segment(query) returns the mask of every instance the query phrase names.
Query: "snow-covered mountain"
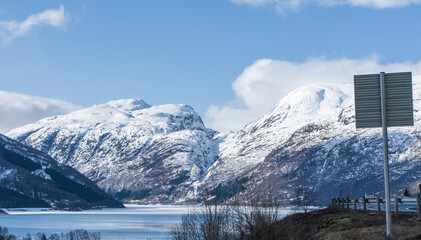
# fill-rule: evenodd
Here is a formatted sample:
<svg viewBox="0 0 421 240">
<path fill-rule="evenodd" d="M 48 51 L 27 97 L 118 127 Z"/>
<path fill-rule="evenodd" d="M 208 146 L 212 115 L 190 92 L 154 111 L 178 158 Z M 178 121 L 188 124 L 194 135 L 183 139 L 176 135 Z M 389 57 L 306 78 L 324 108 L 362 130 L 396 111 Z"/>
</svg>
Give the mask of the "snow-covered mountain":
<svg viewBox="0 0 421 240">
<path fill-rule="evenodd" d="M 383 189 L 382 140 L 380 129 L 368 129 L 356 130 L 353 103 L 353 86 L 344 84 L 316 84 L 297 89 L 286 96 L 266 115 L 235 133 L 218 134 L 204 126 L 199 116 L 188 105 L 173 105 L 151 106 L 140 100 L 119 100 L 99 105 L 69 114 L 46 119 L 11 131 L 8 136 L 50 154 L 60 162 L 74 167 L 96 182 L 103 188 L 109 189 L 119 196 L 150 202 L 170 203 L 188 201 L 196 201 L 201 198 L 203 193 L 214 195 L 219 199 L 226 200 L 240 195 L 258 196 L 270 189 L 283 199 L 289 199 L 296 188 L 309 187 L 320 196 L 319 201 L 324 203 L 338 195 L 341 187 L 344 195 L 361 196 L 365 193 L 381 193 Z M 421 179 L 421 143 L 421 116 L 418 111 L 421 107 L 421 80 L 418 76 L 414 81 L 415 127 L 389 128 L 392 191 L 397 192 L 410 185 L 414 187 Z"/>
<path fill-rule="evenodd" d="M 250 169 L 260 163 L 264 161 L 266 157 L 273 149 L 283 145 L 295 131 L 308 124 L 313 123 L 322 123 L 336 118 L 342 112 L 344 108 L 352 104 L 352 94 L 353 90 L 351 85 L 312 85 L 297 89 L 286 96 L 274 107 L 270 113 L 249 124 L 235 134 L 230 134 L 220 146 L 221 151 L 218 160 L 214 165 L 209 173 L 206 177 L 211 179 L 216 178 L 224 181 L 232 178 L 242 172 Z"/>
<path fill-rule="evenodd" d="M 254 196 L 263 193 L 269 188 L 273 189 L 285 199 L 290 198 L 295 189 L 305 187 L 313 189 L 319 196 L 319 201 L 325 203 L 332 197 L 338 196 L 341 188 L 344 195 L 359 197 L 366 193 L 375 193 L 380 194 L 383 190 L 383 161 L 381 129 L 368 129 L 356 130 L 353 101 L 353 85 L 339 84 L 305 86 L 290 93 L 277 104 L 273 111 L 228 137 L 220 146 L 221 152 L 217 160 L 197 185 L 203 188 L 229 189 L 234 192 L 227 195 L 232 196 L 239 194 Z M 418 76 L 414 81 L 414 91 L 415 127 L 389 128 L 389 148 L 390 154 L 391 188 L 395 193 L 410 185 L 414 188 L 421 180 L 421 134 L 421 116 L 418 111 L 421 107 L 421 80 Z"/>
<path fill-rule="evenodd" d="M 107 194 L 86 177 L 68 166 L 60 165 L 48 155 L 0 134 L 0 206 L 4 208 L 17 207 L 53 207 L 59 209 L 87 209 L 95 207 L 122 207 L 124 206 Z"/>
<path fill-rule="evenodd" d="M 7 135 L 17 140 L 49 154 L 60 163 L 68 165 L 78 170 L 103 188 L 115 193 L 119 196 L 156 202 L 168 202 L 177 196 L 177 189 L 198 179 L 207 172 L 207 168 L 212 164 L 218 153 L 218 139 L 213 139 L 216 132 L 206 128 L 198 114 L 189 105 L 170 105 L 151 106 L 141 100 L 129 99 L 108 102 L 68 114 L 44 119 L 36 123 L 12 130 Z"/>
</svg>

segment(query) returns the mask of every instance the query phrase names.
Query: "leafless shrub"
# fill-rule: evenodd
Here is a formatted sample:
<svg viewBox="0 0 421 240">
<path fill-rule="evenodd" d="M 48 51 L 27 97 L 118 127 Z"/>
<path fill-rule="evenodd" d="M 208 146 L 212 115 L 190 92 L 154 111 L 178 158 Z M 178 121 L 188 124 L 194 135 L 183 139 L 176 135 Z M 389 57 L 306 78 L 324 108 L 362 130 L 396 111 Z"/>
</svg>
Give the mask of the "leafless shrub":
<svg viewBox="0 0 421 240">
<path fill-rule="evenodd" d="M 77 230 L 70 231 L 69 233 L 66 233 L 64 238 L 62 239 L 69 240 L 100 240 L 101 238 L 99 233 L 91 233 L 81 229 L 77 229 Z"/>
<path fill-rule="evenodd" d="M 91 233 L 81 229 L 71 231 L 65 234 L 61 232 L 61 235 L 55 233 L 49 236 L 48 236 L 44 233 L 36 233 L 33 239 L 29 233 L 24 237 L 18 237 L 14 235 L 9 234 L 7 228 L 4 228 L 0 226 L 0 240 L 14 240 L 18 239 L 27 240 L 100 240 L 101 238 L 100 233 Z"/>
<path fill-rule="evenodd" d="M 18 238 L 15 235 L 11 234 L 9 234 L 9 232 L 7 228 L 4 228 L 0 227 L 0 240 L 15 240 Z"/>
<path fill-rule="evenodd" d="M 189 213 L 183 216 L 182 215 L 182 220 L 180 224 L 175 225 L 171 230 L 171 239 L 176 240 L 199 240 L 200 238 L 199 228 L 198 223 L 198 218 L 196 214 L 192 213 Z"/>
<path fill-rule="evenodd" d="M 276 239 L 277 237 L 273 224 L 280 220 L 280 209 L 281 203 L 279 199 L 274 197 L 275 188 L 272 186 L 268 186 L 267 189 L 260 194 L 259 198 L 245 199 L 246 198 L 235 199 L 231 205 L 232 214 L 237 234 L 236 239 L 262 239 L 267 240 Z"/>
<path fill-rule="evenodd" d="M 302 209 L 305 213 L 307 212 L 309 207 L 315 205 L 318 197 L 314 190 L 308 187 L 298 187 L 295 189 L 294 196 L 295 194 L 293 204 Z"/>
<path fill-rule="evenodd" d="M 206 200 L 204 206 L 201 206 L 194 209 L 189 213 L 183 216 L 181 223 L 173 227 L 170 234 L 170 238 L 174 240 L 200 240 L 204 239 L 221 240 L 228 240 L 233 239 L 233 232 L 230 210 L 227 206 L 221 206 Z"/>
<path fill-rule="evenodd" d="M 21 239 L 23 240 L 32 240 L 32 238 L 30 234 L 28 232 L 26 236 Z"/>
<path fill-rule="evenodd" d="M 274 188 L 267 187 L 265 194 L 261 195 L 260 199 L 252 198 L 240 198 L 234 199 L 229 205 L 218 205 L 214 202 L 210 201 L 205 201 L 205 205 L 197 208 L 190 213 L 182 217 L 181 223 L 175 226 L 170 233 L 170 239 L 177 240 L 232 240 L 251 240 L 255 239 L 264 240 L 278 239 L 273 224 L 280 219 L 280 202 L 273 197 Z"/>
</svg>

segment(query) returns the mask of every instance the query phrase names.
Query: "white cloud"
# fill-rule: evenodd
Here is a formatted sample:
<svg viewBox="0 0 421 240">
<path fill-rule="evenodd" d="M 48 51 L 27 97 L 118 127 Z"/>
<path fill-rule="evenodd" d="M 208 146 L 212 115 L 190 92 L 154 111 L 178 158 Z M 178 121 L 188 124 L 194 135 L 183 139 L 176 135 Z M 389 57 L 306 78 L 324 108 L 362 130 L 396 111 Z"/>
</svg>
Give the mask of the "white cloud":
<svg viewBox="0 0 421 240">
<path fill-rule="evenodd" d="M 55 27 L 64 27 L 68 20 L 68 15 L 65 10 L 63 4 L 57 9 L 48 9 L 40 13 L 31 15 L 24 20 L 20 22 L 16 20 L 6 21 L 0 21 L 0 37 L 3 43 L 6 44 L 10 42 L 16 38 L 23 36 L 30 32 L 30 30 L 36 26 L 41 25 L 47 25 Z"/>
<path fill-rule="evenodd" d="M 81 109 L 81 107 L 59 100 L 31 96 L 23 94 L 0 91 L 0 133 L 6 133 L 11 129 L 35 122 L 43 118 L 56 115 L 64 114 Z"/>
<path fill-rule="evenodd" d="M 290 11 L 296 11 L 308 5 L 314 5 L 325 6 L 329 7 L 339 5 L 350 5 L 356 7 L 368 7 L 372 8 L 381 9 L 396 7 L 403 7 L 408 5 L 421 3 L 421 0 L 232 0 L 230 1 L 236 4 L 241 4 L 250 5 L 255 7 L 269 5 L 274 6 L 278 12 L 283 13 Z"/>
<path fill-rule="evenodd" d="M 254 6 L 262 6 L 264 5 L 276 3 L 276 0 L 231 0 L 231 2 L 238 4 L 244 4 Z"/>
<path fill-rule="evenodd" d="M 280 99 L 293 90 L 302 86 L 314 83 L 353 83 L 353 75 L 358 74 L 375 73 L 383 71 L 392 72 L 411 71 L 415 74 L 421 74 L 421 61 L 417 63 L 405 62 L 383 64 L 379 63 L 379 58 L 375 55 L 364 59 L 349 59 L 345 58 L 328 60 L 324 58 L 311 58 L 304 62 L 298 63 L 268 59 L 261 59 L 256 61 L 250 66 L 245 69 L 232 85 L 237 98 L 223 106 L 211 105 L 206 112 L 205 121 L 208 126 L 219 131 L 236 130 L 241 128 L 246 124 L 257 119 L 268 112 Z"/>
<path fill-rule="evenodd" d="M 354 6 L 363 6 L 376 8 L 380 9 L 396 7 L 402 7 L 407 6 L 412 4 L 416 4 L 421 2 L 420 0 L 348 0 L 346 2 Z"/>
</svg>

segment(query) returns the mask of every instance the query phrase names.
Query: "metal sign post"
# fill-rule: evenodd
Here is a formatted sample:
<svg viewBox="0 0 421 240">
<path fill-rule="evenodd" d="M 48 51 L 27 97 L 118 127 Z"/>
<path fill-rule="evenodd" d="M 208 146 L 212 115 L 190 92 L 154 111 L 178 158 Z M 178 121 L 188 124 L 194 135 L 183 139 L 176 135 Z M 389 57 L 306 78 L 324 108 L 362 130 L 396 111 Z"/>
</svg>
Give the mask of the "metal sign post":
<svg viewBox="0 0 421 240">
<path fill-rule="evenodd" d="M 384 163 L 384 176 L 386 207 L 386 221 L 387 233 L 386 238 L 393 238 L 391 228 L 390 188 L 389 180 L 388 140 L 387 127 L 404 126 L 413 126 L 413 109 L 412 86 L 412 73 L 408 72 L 400 73 L 392 73 L 386 74 L 382 71 L 380 74 L 358 75 L 354 75 L 355 106 L 356 120 L 356 128 L 371 128 L 382 127 Z"/>
<path fill-rule="evenodd" d="M 385 187 L 386 209 L 386 219 L 387 233 L 386 238 L 392 238 L 391 227 L 391 220 L 390 197 L 389 174 L 388 146 L 387 121 L 386 106 L 386 96 L 385 77 L 385 73 L 381 71 L 380 76 L 380 81 L 381 103 L 382 125 L 383 144 L 384 166 L 384 181 Z"/>
</svg>

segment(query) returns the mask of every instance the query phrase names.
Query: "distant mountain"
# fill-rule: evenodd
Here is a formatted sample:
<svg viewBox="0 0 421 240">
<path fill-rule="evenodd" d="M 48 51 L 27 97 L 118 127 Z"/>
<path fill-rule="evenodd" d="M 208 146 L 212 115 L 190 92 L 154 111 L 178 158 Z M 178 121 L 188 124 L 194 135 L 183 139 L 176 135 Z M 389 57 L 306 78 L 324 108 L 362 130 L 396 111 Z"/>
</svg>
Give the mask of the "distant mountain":
<svg viewBox="0 0 421 240">
<path fill-rule="evenodd" d="M 0 135 L 0 208 L 27 207 L 51 207 L 59 209 L 88 209 L 98 207 L 123 207 L 122 204 L 115 200 L 98 187 L 90 180 L 70 167 L 61 165 L 44 153 L 22 144 L 3 135 Z"/>
<path fill-rule="evenodd" d="M 241 196 L 258 196 L 269 191 L 288 202 L 293 196 L 295 189 L 308 188 L 317 193 L 319 203 L 327 203 L 331 197 L 337 197 L 341 190 L 344 196 L 359 197 L 366 193 L 382 194 L 383 190 L 383 174 L 382 141 L 380 129 L 368 129 L 356 130 L 353 103 L 353 86 L 344 84 L 316 84 L 297 89 L 286 96 L 266 115 L 235 133 L 225 133 L 219 134 L 203 125 L 202 121 L 192 108 L 186 105 L 173 105 L 151 106 L 140 100 L 119 100 L 99 105 L 69 114 L 46 119 L 11 131 L 8 136 L 50 154 L 60 162 L 76 168 L 104 189 L 108 189 L 121 198 L 137 199 L 145 203 L 167 203 L 199 201 L 205 195 L 224 201 Z M 415 127 L 389 128 L 391 191 L 397 193 L 410 185 L 413 190 L 421 180 L 421 116 L 418 111 L 421 107 L 421 78 L 414 78 L 414 91 Z"/>
<path fill-rule="evenodd" d="M 382 141 L 381 129 L 362 129 L 356 130 L 353 103 L 353 85 L 329 84 L 331 85 L 312 85 L 300 88 L 292 92 L 280 101 L 273 111 L 228 137 L 220 146 L 221 152 L 217 161 L 210 167 L 208 173 L 196 184 L 201 188 L 219 189 L 213 193 L 227 198 L 240 195 L 255 196 L 266 193 L 269 188 L 283 199 L 291 199 L 298 188 L 310 188 L 317 194 L 319 203 L 328 203 L 331 197 L 338 197 L 341 191 L 344 196 L 360 197 L 367 193 L 383 194 L 384 190 Z M 415 192 L 415 186 L 421 182 L 421 120 L 421 116 L 418 111 L 421 107 L 421 79 L 415 78 L 414 91 L 415 127 L 389 128 L 389 140 L 391 183 L 391 192 L 398 193 L 410 185 Z"/>
<path fill-rule="evenodd" d="M 178 189 L 190 184 L 200 178 L 217 157 L 218 151 L 218 139 L 214 139 L 216 132 L 206 128 L 198 114 L 189 105 L 170 105 L 151 106 L 141 100 L 128 99 L 108 102 L 68 114 L 44 119 L 36 123 L 12 130 L 7 135 L 17 140 L 49 154 L 60 163 L 68 165 L 76 169 L 95 182 L 102 188 L 113 193 L 118 197 L 145 201 L 166 203 L 171 202 L 178 197 Z"/>
</svg>

